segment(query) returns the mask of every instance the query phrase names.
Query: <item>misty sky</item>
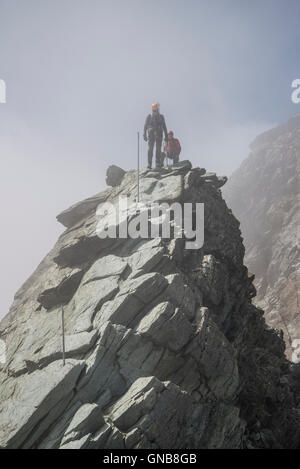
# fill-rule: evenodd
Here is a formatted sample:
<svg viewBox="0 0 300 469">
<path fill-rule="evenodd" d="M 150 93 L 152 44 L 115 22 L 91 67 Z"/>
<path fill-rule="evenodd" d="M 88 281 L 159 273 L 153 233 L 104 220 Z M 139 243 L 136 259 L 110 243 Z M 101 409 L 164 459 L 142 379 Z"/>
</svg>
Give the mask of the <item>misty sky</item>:
<svg viewBox="0 0 300 469">
<path fill-rule="evenodd" d="M 54 217 L 69 205 L 104 189 L 106 168 L 113 163 L 128 169 L 136 165 L 136 131 L 141 130 L 152 102 L 159 101 L 168 126 L 181 140 L 183 151 L 182 158 L 191 160 L 194 165 L 229 175 L 247 155 L 249 143 L 257 134 L 300 111 L 300 105 L 291 104 L 291 82 L 300 76 L 299 58 L 300 34 L 300 1 L 248 0 L 0 0 L 0 78 L 5 80 L 7 87 L 7 104 L 0 104 L 1 197 L 0 202 L 2 225 L 0 235 L 1 283 L 0 316 L 6 313 L 16 291 L 34 269 L 54 243 L 62 229 Z M 146 165 L 146 144 L 142 143 L 142 162 Z"/>
</svg>

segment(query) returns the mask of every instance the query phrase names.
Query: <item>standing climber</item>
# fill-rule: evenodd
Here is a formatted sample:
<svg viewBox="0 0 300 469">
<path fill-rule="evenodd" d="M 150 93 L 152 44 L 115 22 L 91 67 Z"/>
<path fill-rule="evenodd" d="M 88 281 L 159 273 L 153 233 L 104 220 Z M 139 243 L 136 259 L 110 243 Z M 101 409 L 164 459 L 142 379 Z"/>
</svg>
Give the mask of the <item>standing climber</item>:
<svg viewBox="0 0 300 469">
<path fill-rule="evenodd" d="M 147 116 L 144 128 L 144 140 L 148 142 L 148 169 L 152 169 L 152 164 L 154 144 L 156 144 L 156 167 L 158 168 L 162 167 L 161 150 L 162 141 L 164 132 L 165 138 L 166 143 L 168 139 L 167 129 L 164 116 L 160 112 L 159 105 L 160 104 L 156 103 L 152 105 L 152 113 Z"/>
<path fill-rule="evenodd" d="M 176 138 L 174 138 L 174 132 L 169 130 L 168 135 L 168 139 L 164 147 L 164 153 L 162 153 L 162 164 L 165 157 L 173 160 L 174 165 L 175 164 L 179 162 L 179 156 L 181 152 L 181 146 L 179 140 Z"/>
</svg>

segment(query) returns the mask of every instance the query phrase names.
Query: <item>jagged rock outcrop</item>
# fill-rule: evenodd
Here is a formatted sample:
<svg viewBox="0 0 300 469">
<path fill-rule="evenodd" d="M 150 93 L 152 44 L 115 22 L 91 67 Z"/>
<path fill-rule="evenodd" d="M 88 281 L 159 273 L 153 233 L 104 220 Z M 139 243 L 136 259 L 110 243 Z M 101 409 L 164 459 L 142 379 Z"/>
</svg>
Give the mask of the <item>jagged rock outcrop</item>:
<svg viewBox="0 0 300 469">
<path fill-rule="evenodd" d="M 288 361 L 284 356 L 284 343 L 276 333 L 265 325 L 263 313 L 252 304 L 253 290 L 252 279 L 243 263 L 244 251 L 238 222 L 227 207 L 219 189 L 226 181 L 199 168 L 192 169 L 190 162 L 181 162 L 170 169 L 140 171 L 140 195 L 143 203 L 155 202 L 204 203 L 205 240 L 203 247 L 196 250 L 185 249 L 185 239 L 156 238 L 152 239 L 100 239 L 96 233 L 100 215 L 97 206 L 109 202 L 116 205 L 121 194 L 134 203 L 137 192 L 137 173 L 133 170 L 126 173 L 120 185 L 73 206 L 57 217 L 67 228 L 51 251 L 17 293 L 9 314 L 1 323 L 1 339 L 7 343 L 7 361 L 0 373 L 0 448 L 89 448 L 189 448 L 298 447 L 300 439 L 299 403 Z M 61 341 L 61 303 L 64 307 L 66 339 L 66 366 L 62 364 Z"/>
<path fill-rule="evenodd" d="M 224 191 L 226 200 L 241 223 L 242 234 L 245 240 L 246 252 L 245 262 L 251 272 L 255 274 L 255 286 L 257 290 L 256 304 L 265 311 L 266 320 L 270 326 L 283 331 L 289 359 L 295 353 L 298 360 L 296 346 L 300 349 L 300 155 L 300 115 L 298 114 L 283 124 L 264 133 L 255 139 L 251 146 L 252 151 L 249 156 L 232 176 Z"/>
<path fill-rule="evenodd" d="M 115 165 L 111 165 L 107 170 L 106 177 L 106 181 L 107 185 L 114 187 L 120 185 L 125 175 L 125 171 L 121 168 Z"/>
</svg>

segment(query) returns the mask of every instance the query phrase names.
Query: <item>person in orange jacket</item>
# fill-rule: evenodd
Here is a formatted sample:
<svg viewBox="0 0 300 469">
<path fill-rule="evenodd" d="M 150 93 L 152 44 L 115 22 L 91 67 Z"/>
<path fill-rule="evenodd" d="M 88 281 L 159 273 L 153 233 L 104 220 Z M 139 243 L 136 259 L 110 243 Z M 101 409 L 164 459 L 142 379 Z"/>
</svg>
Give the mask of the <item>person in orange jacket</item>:
<svg viewBox="0 0 300 469">
<path fill-rule="evenodd" d="M 175 139 L 173 131 L 169 131 L 168 134 L 168 139 L 165 144 L 164 147 L 164 153 L 162 154 L 163 158 L 166 157 L 173 160 L 174 165 L 175 164 L 179 162 L 179 156 L 181 152 L 181 146 L 179 141 L 176 137 Z"/>
</svg>

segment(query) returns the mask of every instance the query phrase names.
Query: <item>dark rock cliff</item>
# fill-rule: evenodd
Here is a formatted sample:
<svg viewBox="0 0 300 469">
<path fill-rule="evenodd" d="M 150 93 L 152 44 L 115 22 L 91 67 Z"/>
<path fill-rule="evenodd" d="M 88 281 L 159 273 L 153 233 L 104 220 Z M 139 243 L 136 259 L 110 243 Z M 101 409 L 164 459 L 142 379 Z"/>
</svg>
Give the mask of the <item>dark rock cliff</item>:
<svg viewBox="0 0 300 469">
<path fill-rule="evenodd" d="M 292 358 L 295 353 L 297 362 L 299 358 L 296 348 L 300 346 L 300 115 L 296 115 L 283 124 L 268 131 L 256 138 L 251 147 L 252 152 L 230 179 L 224 190 L 226 200 L 241 223 L 242 234 L 245 240 L 246 254 L 245 263 L 256 278 L 254 283 L 257 290 L 257 296 L 255 303 L 265 311 L 266 321 L 272 327 L 283 330 L 285 340 L 287 347 L 287 357 Z"/>
</svg>

